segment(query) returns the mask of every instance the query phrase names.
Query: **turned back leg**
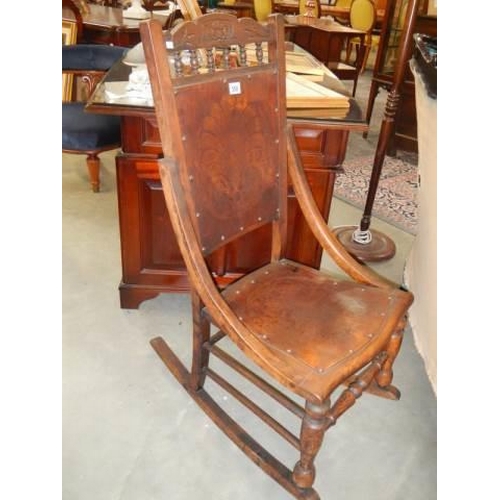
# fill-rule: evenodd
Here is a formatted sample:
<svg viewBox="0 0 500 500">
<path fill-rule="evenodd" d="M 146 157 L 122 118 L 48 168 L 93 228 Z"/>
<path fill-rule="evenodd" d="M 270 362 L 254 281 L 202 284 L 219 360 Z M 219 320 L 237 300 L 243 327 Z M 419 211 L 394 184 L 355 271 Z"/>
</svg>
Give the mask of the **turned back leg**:
<svg viewBox="0 0 500 500">
<path fill-rule="evenodd" d="M 303 419 L 302 424 L 300 438 L 300 459 L 296 464 L 293 471 L 293 479 L 296 485 L 302 488 L 311 488 L 315 478 L 315 471 L 314 460 L 321 446 L 324 436 L 325 431 L 328 426 L 327 414 L 330 408 L 330 401 L 328 400 L 319 405 L 306 402 L 306 413 Z"/>
</svg>

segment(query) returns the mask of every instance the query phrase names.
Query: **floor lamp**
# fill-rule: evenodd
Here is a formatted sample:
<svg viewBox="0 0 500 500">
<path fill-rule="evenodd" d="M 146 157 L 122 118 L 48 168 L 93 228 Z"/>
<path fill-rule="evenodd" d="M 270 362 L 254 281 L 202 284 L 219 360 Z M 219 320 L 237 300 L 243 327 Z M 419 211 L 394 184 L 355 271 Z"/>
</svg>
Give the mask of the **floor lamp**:
<svg viewBox="0 0 500 500">
<path fill-rule="evenodd" d="M 364 211 L 359 226 L 345 226 L 334 229 L 333 232 L 350 254 L 362 261 L 378 261 L 387 260 L 393 257 L 396 250 L 394 242 L 387 235 L 375 230 L 370 230 L 371 215 L 380 176 L 389 141 L 394 129 L 394 121 L 401 99 L 401 88 L 403 83 L 408 61 L 410 58 L 413 45 L 413 33 L 417 12 L 418 0 L 409 0 L 407 8 L 405 22 L 398 48 L 398 54 L 392 86 L 388 95 L 374 159 Z"/>
</svg>

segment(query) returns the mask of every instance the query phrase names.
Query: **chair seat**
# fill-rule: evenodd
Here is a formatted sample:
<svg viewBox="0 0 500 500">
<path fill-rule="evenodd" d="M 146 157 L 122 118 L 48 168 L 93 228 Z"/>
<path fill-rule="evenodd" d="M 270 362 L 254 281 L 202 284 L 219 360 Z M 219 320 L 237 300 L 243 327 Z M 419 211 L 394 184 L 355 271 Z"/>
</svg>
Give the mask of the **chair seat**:
<svg viewBox="0 0 500 500">
<path fill-rule="evenodd" d="M 276 363 L 275 368 L 304 393 L 320 399 L 325 397 L 340 383 L 372 360 L 374 355 L 385 347 L 395 327 L 394 318 L 402 317 L 411 302 L 410 295 L 394 288 L 389 295 L 385 290 L 347 281 L 339 281 L 318 271 L 287 260 L 266 266 L 244 277 L 224 291 L 224 297 L 254 337 L 250 342 L 260 341 L 273 354 Z"/>
<path fill-rule="evenodd" d="M 119 46 L 101 45 L 80 43 L 76 45 L 63 47 L 62 68 L 66 70 L 76 69 L 79 70 L 87 70 L 92 71 L 109 69 L 116 61 L 127 53 L 128 48 Z"/>
<path fill-rule="evenodd" d="M 108 148 L 114 145 L 119 146 L 121 141 L 120 130 L 120 117 L 116 116 L 103 115 L 90 113 L 84 111 L 85 103 L 79 102 L 64 102 L 62 105 L 62 149 L 69 151 L 87 151 L 96 150 L 102 148 Z"/>
</svg>

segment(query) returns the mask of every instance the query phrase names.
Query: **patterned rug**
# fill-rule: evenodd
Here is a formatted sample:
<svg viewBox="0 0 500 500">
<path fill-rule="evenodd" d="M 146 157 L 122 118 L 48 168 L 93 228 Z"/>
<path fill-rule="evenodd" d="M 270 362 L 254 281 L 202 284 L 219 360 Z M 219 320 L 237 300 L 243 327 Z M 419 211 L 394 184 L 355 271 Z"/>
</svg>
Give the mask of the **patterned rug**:
<svg viewBox="0 0 500 500">
<path fill-rule="evenodd" d="M 411 153 L 401 152 L 395 157 L 386 156 L 384 162 L 372 210 L 372 215 L 414 235 L 416 234 L 418 219 L 417 194 L 418 172 L 418 156 Z M 363 210 L 365 205 L 373 162 L 373 156 L 356 158 L 343 163 L 345 173 L 338 174 L 335 183 L 334 196 Z"/>
</svg>

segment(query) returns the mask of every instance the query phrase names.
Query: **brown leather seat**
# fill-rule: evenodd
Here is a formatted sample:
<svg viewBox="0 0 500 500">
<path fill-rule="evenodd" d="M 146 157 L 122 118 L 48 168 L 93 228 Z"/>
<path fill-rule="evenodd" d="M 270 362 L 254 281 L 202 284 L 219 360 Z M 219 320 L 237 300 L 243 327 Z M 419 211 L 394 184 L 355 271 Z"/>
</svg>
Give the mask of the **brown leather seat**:
<svg viewBox="0 0 500 500">
<path fill-rule="evenodd" d="M 374 351 L 383 348 L 388 342 L 395 325 L 386 319 L 402 316 L 407 308 L 408 294 L 395 289 L 389 294 L 384 290 L 333 278 L 319 271 L 288 260 L 282 260 L 263 267 L 240 280 L 222 293 L 228 304 L 237 316 L 243 318 L 251 338 L 243 340 L 249 343 L 256 342 L 260 343 L 259 349 L 269 351 L 265 354 L 286 378 L 285 384 L 303 396 L 324 399 L 342 382 L 345 370 L 358 370 L 371 361 Z M 300 335 L 300 342 L 297 342 L 296 335 Z"/>
</svg>

